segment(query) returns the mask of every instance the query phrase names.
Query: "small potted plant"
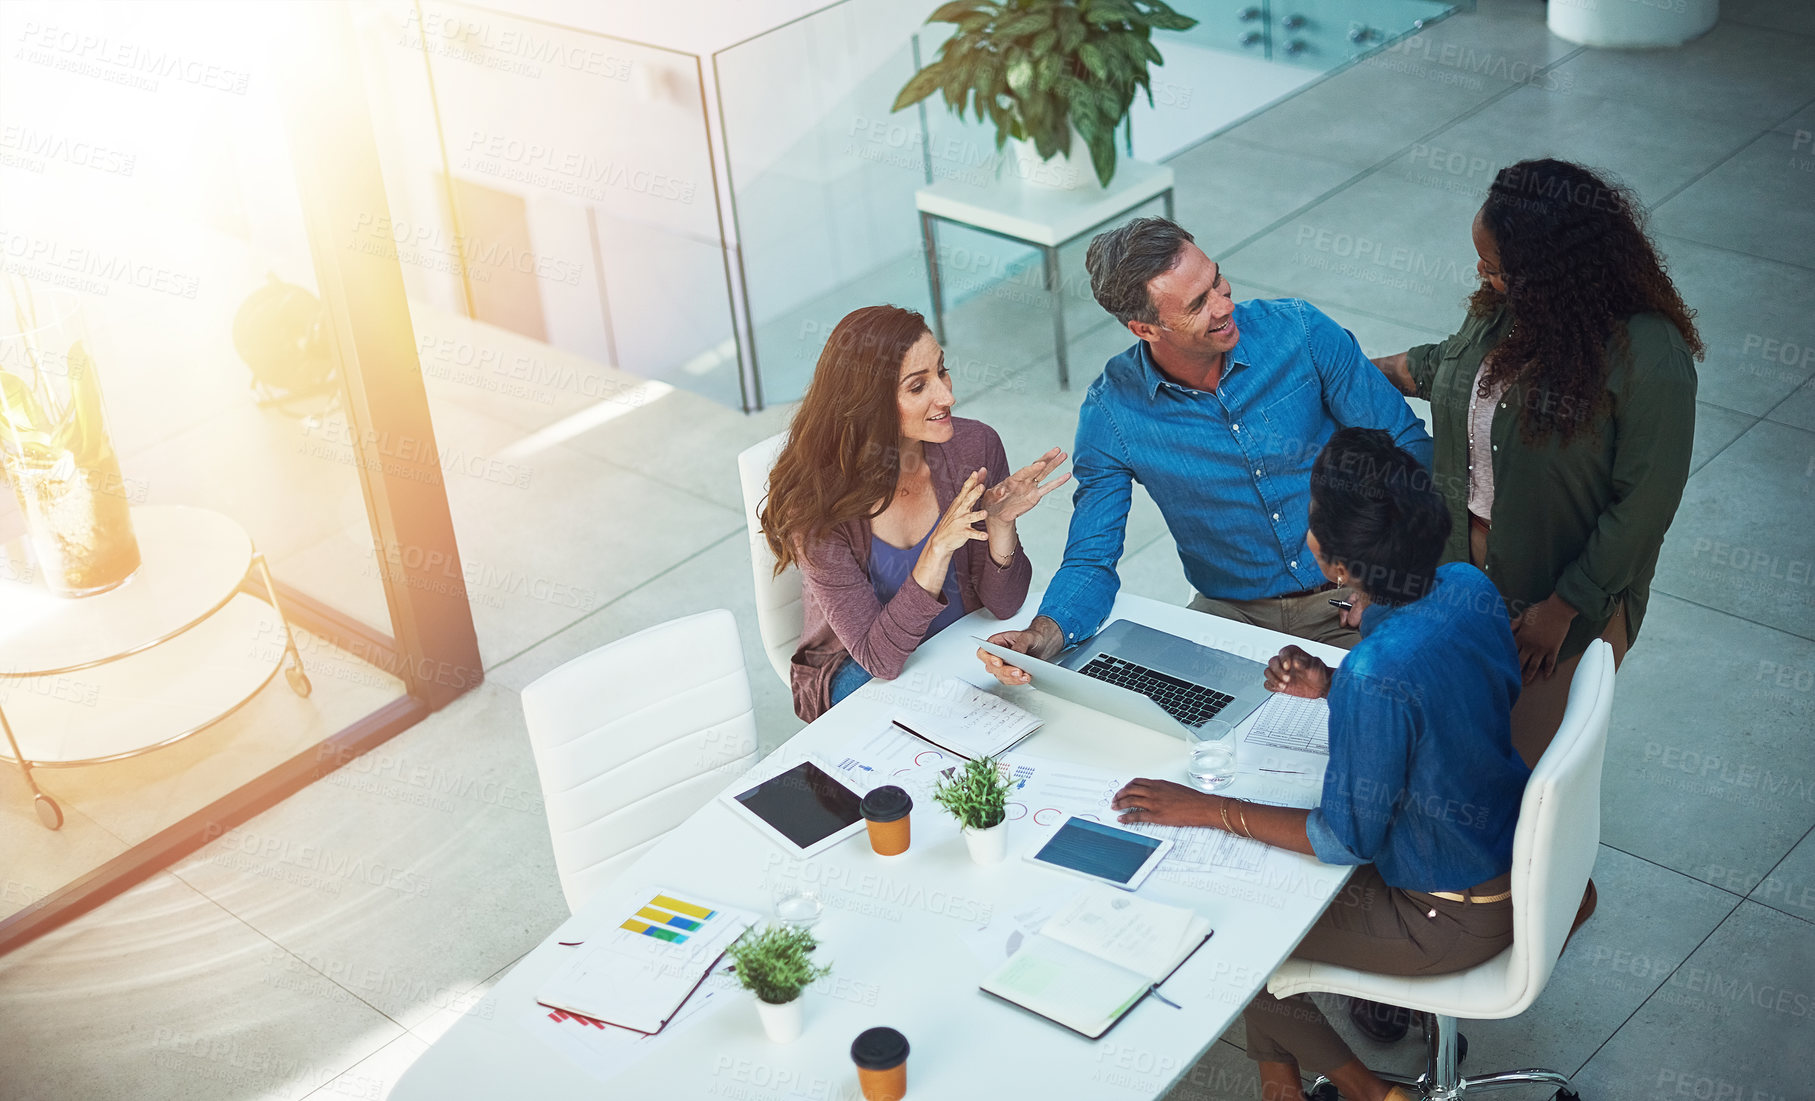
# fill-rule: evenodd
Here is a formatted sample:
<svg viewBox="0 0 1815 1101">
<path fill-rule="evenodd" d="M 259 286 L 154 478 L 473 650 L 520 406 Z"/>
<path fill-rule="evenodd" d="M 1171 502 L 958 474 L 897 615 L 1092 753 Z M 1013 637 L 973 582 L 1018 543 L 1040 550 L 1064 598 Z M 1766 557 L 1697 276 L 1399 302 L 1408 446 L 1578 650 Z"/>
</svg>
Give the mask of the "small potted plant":
<svg viewBox="0 0 1815 1101">
<path fill-rule="evenodd" d="M 957 818 L 972 859 L 978 864 L 991 865 L 1001 862 L 1006 856 L 1007 834 L 1006 803 L 1010 785 L 994 757 L 971 759 L 942 780 L 934 792 L 934 801 Z"/>
<path fill-rule="evenodd" d="M 1164 63 L 1151 38 L 1153 30 L 1183 31 L 1197 23 L 1160 0 L 958 0 L 938 7 L 926 21 L 956 24 L 956 32 L 941 46 L 938 58 L 917 72 L 899 92 L 892 109 L 898 111 L 938 92 L 960 119 L 971 108 L 979 121 L 994 122 L 997 150 L 1014 138 L 1023 178 L 1037 186 L 1073 188 L 1084 175 L 1082 163 L 1057 172 L 1044 168 L 1054 158 L 1082 160 L 1085 150 L 1098 181 L 1107 188 L 1116 164 L 1114 132 L 1127 116 L 1138 88 L 1153 99 L 1148 66 Z"/>
<path fill-rule="evenodd" d="M 759 931 L 748 931 L 727 950 L 740 984 L 757 996 L 756 1006 L 766 1034 L 772 1042 L 789 1043 L 800 1036 L 803 1026 L 802 1008 L 799 999 L 806 986 L 829 973 L 830 966 L 814 966 L 807 957 L 819 945 L 808 929 L 783 925 L 770 925 Z"/>
</svg>

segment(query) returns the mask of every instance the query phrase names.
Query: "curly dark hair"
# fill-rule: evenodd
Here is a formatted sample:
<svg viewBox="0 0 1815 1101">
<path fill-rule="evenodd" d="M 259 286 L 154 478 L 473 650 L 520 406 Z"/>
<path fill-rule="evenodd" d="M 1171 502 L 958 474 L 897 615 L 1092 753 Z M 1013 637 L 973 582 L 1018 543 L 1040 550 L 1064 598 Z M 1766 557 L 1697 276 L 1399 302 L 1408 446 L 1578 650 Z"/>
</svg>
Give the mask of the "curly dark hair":
<svg viewBox="0 0 1815 1101">
<path fill-rule="evenodd" d="M 1522 375 L 1544 400 L 1527 401 L 1521 429 L 1526 442 L 1535 443 L 1558 431 L 1566 444 L 1580 427 L 1596 423 L 1607 402 L 1608 344 L 1611 337 L 1620 356 L 1630 351 L 1624 320 L 1639 313 L 1660 313 L 1678 329 L 1697 360 L 1704 358 L 1705 348 L 1693 324 L 1694 312 L 1685 305 L 1644 227 L 1645 213 L 1632 192 L 1580 165 L 1552 159 L 1521 161 L 1498 171 L 1481 211 L 1482 224 L 1496 244 L 1507 289 L 1504 296 L 1485 283 L 1470 297 L 1470 312 L 1486 313 L 1506 302 L 1515 318 L 1514 328 L 1489 355 L 1480 390 L 1482 398 Z"/>
</svg>

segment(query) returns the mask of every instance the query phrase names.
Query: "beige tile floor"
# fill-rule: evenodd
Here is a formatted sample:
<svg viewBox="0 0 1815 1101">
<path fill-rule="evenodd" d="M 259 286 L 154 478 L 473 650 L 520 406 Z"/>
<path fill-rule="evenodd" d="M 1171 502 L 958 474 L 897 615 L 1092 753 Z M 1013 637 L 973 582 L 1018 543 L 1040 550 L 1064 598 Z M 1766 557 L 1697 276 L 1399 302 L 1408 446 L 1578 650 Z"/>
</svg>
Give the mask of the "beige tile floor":
<svg viewBox="0 0 1815 1101">
<path fill-rule="evenodd" d="M 1469 270 L 1468 219 L 1488 177 L 1431 155 L 1449 148 L 1495 164 L 1553 152 L 1610 167 L 1636 185 L 1706 339 L 1694 475 L 1664 553 L 1646 633 L 1623 670 L 1608 753 L 1600 912 L 1573 943 L 1538 1006 L 1514 1021 L 1470 1024 L 1471 1068 L 1545 1063 L 1577 1074 L 1585 1098 L 1807 1098 L 1815 1070 L 1809 1037 L 1815 961 L 1815 359 L 1815 238 L 1815 154 L 1792 145 L 1815 117 L 1815 28 L 1804 6 L 1730 2 L 1717 30 L 1679 52 L 1594 53 L 1550 38 L 1535 0 L 1484 1 L 1477 12 L 1434 25 L 1422 41 L 1336 75 L 1177 159 L 1181 216 L 1214 245 L 1246 294 L 1309 296 L 1379 354 L 1445 335 L 1459 318 L 1467 282 L 1439 276 L 1389 288 L 1369 269 L 1328 262 L 1318 231 L 1363 236 Z M 564 659 L 644 626 L 708 607 L 730 607 L 741 624 L 765 747 L 797 730 L 784 690 L 758 651 L 732 458 L 785 423 L 785 408 L 747 418 L 682 392 L 639 391 L 615 419 L 520 459 L 537 471 L 527 486 L 457 485 L 450 491 L 463 550 L 502 578 L 474 592 L 489 683 L 379 750 L 88 916 L 0 960 L 0 1096 L 15 1098 L 377 1097 L 462 1012 L 483 1011 L 486 986 L 564 916 L 515 692 Z M 1056 392 L 1040 303 L 985 292 L 953 312 L 948 355 L 981 366 L 961 410 L 996 424 L 1017 456 L 1068 439 L 1079 391 Z M 447 370 L 430 380 L 444 440 L 495 449 L 595 403 L 601 386 L 635 381 L 598 367 L 596 377 L 511 402 Z M 1132 525 L 1123 575 L 1131 591 L 1178 601 L 1186 589 L 1158 515 L 1144 503 Z M 1238 1027 L 1213 1046 L 1171 1096 L 1194 1099 L 1256 1096 Z M 1080 377 L 1127 340 L 1075 301 L 1071 362 Z M 1026 526 L 1040 577 L 1059 559 L 1067 506 L 1052 500 Z M 387 868 L 377 884 L 325 875 L 303 845 Z M 1357 1048 L 1383 1066 L 1414 1063 L 1417 1045 Z M 464 339 L 508 344 L 517 338 L 469 325 Z"/>
</svg>

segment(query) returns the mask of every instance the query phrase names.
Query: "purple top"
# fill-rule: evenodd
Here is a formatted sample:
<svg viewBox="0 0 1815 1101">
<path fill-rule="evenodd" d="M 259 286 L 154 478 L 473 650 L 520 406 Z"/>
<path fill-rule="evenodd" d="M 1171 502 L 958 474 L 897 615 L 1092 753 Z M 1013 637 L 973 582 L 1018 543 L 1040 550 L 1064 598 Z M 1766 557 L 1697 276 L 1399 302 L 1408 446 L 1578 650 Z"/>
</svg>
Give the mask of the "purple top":
<svg viewBox="0 0 1815 1101">
<path fill-rule="evenodd" d="M 911 573 L 938 521 L 917 544 L 908 548 L 898 548 L 872 534 L 868 572 L 877 600 L 885 606 L 897 593 L 903 584 L 909 582 Z M 946 606 L 933 620 L 922 636 L 922 642 L 965 615 L 955 564 L 949 564 L 940 594 Z"/>
<path fill-rule="evenodd" d="M 858 518 L 839 525 L 801 549 L 803 632 L 790 666 L 795 711 L 803 720 L 814 720 L 830 706 L 830 680 L 847 653 L 877 679 L 896 678 L 935 620 L 952 602 L 944 594 L 933 596 L 916 584 L 902 584 L 886 602 L 879 600 L 868 570 L 873 537 L 868 519 Z M 1031 580 L 1031 562 L 1019 547 L 1009 567 L 997 568 L 982 541 L 970 541 L 954 553 L 951 567 L 964 614 L 982 607 L 1000 619 L 1014 615 L 1024 602 Z M 940 513 L 948 507 L 967 476 L 978 468 L 986 468 L 992 485 L 1012 472 L 997 432 L 976 420 L 953 417 L 954 436 L 947 444 L 926 444 L 924 448 Z"/>
</svg>

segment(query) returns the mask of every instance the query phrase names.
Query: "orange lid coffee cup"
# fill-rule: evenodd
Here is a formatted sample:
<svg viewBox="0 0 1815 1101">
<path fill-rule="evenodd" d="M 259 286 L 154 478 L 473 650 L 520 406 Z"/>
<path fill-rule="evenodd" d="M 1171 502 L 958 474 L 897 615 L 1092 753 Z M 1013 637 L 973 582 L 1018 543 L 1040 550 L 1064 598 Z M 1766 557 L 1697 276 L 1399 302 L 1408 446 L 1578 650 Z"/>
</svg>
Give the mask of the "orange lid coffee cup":
<svg viewBox="0 0 1815 1101">
<path fill-rule="evenodd" d="M 906 1061 L 909 1051 L 908 1041 L 902 1033 L 890 1027 L 875 1027 L 858 1034 L 851 1047 L 851 1056 L 856 1066 L 860 1086 L 865 1101 L 900 1101 L 906 1094 Z"/>
<path fill-rule="evenodd" d="M 873 849 L 878 855 L 893 856 L 906 851 L 910 843 L 910 812 L 912 808 L 912 798 L 902 787 L 890 785 L 871 790 L 862 800 L 861 811 L 866 821 L 869 838 Z"/>
</svg>

